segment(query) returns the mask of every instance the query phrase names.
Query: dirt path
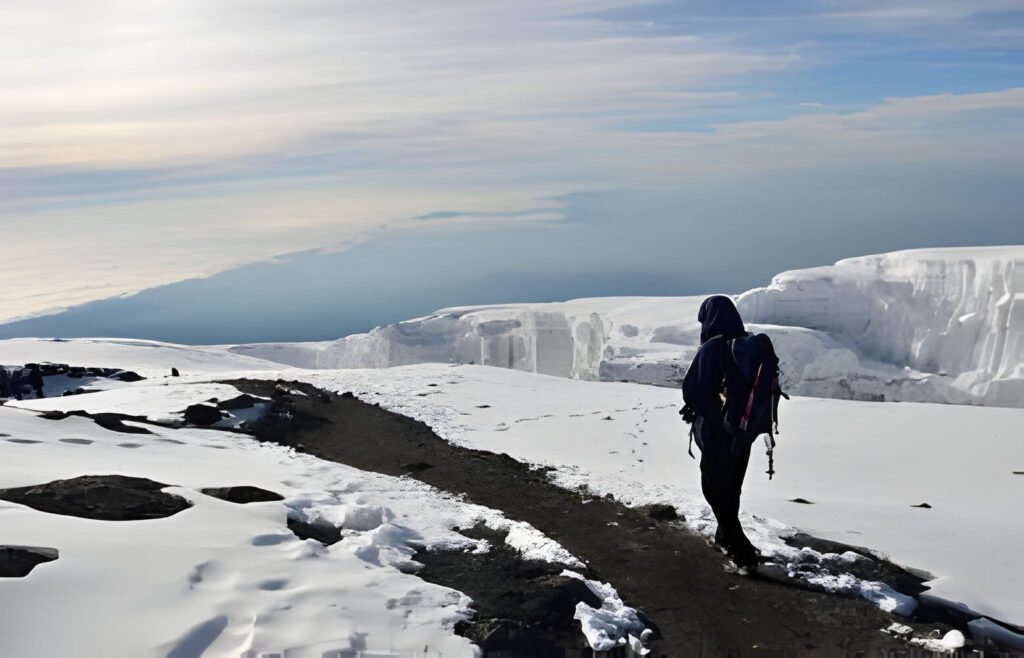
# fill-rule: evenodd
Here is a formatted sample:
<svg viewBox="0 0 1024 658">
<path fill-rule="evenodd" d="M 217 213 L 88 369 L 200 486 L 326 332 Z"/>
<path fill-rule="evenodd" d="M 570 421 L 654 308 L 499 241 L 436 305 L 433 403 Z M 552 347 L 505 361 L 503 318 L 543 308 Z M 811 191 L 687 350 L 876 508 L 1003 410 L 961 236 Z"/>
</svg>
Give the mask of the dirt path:
<svg viewBox="0 0 1024 658">
<path fill-rule="evenodd" d="M 891 617 L 866 601 L 807 591 L 767 581 L 739 577 L 723 571 L 723 557 L 697 536 L 676 524 L 654 522 L 645 512 L 608 499 L 589 497 L 553 485 L 544 473 L 504 455 L 457 447 L 436 436 L 427 425 L 349 397 L 327 394 L 304 384 L 294 385 L 309 395 L 294 397 L 292 418 L 266 421 L 256 432 L 258 438 L 286 444 L 321 458 L 394 476 L 409 476 L 449 492 L 464 494 L 469 501 L 503 511 L 508 517 L 530 523 L 590 565 L 595 576 L 615 586 L 625 602 L 646 614 L 657 626 L 663 638 L 654 646 L 654 656 L 814 656 L 881 655 L 884 649 L 907 649 L 905 645 L 879 632 L 893 621 Z M 244 381 L 230 383 L 249 393 L 271 396 L 274 382 Z"/>
</svg>

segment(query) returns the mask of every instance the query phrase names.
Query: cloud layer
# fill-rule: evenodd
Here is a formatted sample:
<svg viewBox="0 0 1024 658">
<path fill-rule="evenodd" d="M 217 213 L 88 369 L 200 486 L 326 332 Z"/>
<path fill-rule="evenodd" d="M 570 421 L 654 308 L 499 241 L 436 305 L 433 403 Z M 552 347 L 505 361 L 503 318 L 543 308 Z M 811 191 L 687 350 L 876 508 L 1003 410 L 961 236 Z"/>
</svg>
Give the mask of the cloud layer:
<svg viewBox="0 0 1024 658">
<path fill-rule="evenodd" d="M 768 14 L 759 3 L 544 0 L 499 1 L 187 0 L 161 4 L 128 0 L 44 0 L 0 6 L 0 126 L 0 268 L 25 283 L 0 291 L 1 316 L 13 317 L 209 273 L 291 251 L 337 245 L 377 230 L 418 231 L 564 221 L 553 198 L 583 189 L 675 189 L 681 181 L 738 189 L 764 172 L 888 166 L 929 167 L 954 164 L 998 169 L 1020 165 L 1024 82 L 1013 43 L 1022 26 L 1015 1 L 787 1 Z M 982 42 L 1006 73 L 988 90 L 933 79 L 927 94 L 881 94 L 869 84 L 852 99 L 826 80 L 830 67 L 881 56 L 928 66 L 976 61 Z M 886 63 L 867 63 L 883 75 Z"/>
</svg>

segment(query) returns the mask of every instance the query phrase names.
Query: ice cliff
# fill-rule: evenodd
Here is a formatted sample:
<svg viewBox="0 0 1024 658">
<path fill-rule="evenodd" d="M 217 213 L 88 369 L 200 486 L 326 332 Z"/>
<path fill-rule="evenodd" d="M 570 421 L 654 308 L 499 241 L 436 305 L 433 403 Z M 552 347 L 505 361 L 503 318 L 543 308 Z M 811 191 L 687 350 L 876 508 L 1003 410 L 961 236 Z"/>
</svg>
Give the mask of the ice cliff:
<svg viewBox="0 0 1024 658">
<path fill-rule="evenodd" d="M 953 402 L 1024 407 L 1024 247 L 908 251 L 843 260 L 832 266 L 781 273 L 767 286 L 739 295 L 738 305 L 751 330 L 770 334 L 783 363 L 783 384 L 795 394 L 854 399 Z M 596 298 L 557 303 L 454 308 L 325 343 L 244 345 L 231 349 L 248 355 L 308 368 L 376 368 L 427 362 L 475 363 L 580 379 L 677 385 L 700 342 L 696 313 L 703 296 L 666 298 Z"/>
<path fill-rule="evenodd" d="M 854 348 L 862 357 L 911 369 L 956 400 L 1004 406 L 1024 406 L 1024 246 L 905 251 L 843 260 L 832 266 L 777 274 L 769 286 L 747 292 L 739 297 L 740 311 L 751 321 L 784 325 L 797 325 L 820 331 Z M 938 379 L 945 379 L 948 386 L 938 387 Z"/>
</svg>

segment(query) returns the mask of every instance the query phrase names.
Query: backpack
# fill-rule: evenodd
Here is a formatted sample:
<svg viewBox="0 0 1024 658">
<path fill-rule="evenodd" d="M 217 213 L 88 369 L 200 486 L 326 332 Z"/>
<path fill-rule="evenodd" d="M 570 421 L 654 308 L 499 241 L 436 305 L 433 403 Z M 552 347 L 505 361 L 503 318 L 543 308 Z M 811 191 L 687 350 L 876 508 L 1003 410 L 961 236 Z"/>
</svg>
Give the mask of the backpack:
<svg viewBox="0 0 1024 658">
<path fill-rule="evenodd" d="M 725 403 L 723 409 L 723 423 L 726 430 L 733 438 L 732 451 L 737 453 L 747 450 L 759 436 L 766 435 L 764 439 L 769 460 L 769 480 L 774 474 L 773 452 L 775 445 L 774 437 L 778 430 L 778 405 L 781 397 L 789 398 L 781 389 L 779 383 L 779 361 L 769 336 L 763 334 L 747 334 L 726 341 L 726 351 L 723 388 L 725 395 Z"/>
</svg>

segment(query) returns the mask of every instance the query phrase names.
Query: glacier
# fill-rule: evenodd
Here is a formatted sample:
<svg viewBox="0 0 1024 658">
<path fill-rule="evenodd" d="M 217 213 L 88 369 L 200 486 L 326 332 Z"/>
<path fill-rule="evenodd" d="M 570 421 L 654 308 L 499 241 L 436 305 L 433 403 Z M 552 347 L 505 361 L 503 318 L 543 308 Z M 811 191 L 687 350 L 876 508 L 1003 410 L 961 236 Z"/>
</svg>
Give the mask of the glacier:
<svg viewBox="0 0 1024 658">
<path fill-rule="evenodd" d="M 824 332 L 856 348 L 862 356 L 927 374 L 925 380 L 949 379 L 949 393 L 965 401 L 1004 406 L 1024 406 L 1024 246 L 905 251 L 843 260 L 831 267 L 786 272 L 776 276 L 769 286 L 744 293 L 739 299 L 740 312 L 756 321 L 788 325 L 796 324 Z"/>
<path fill-rule="evenodd" d="M 735 297 L 750 330 L 769 334 L 783 363 L 783 387 L 797 395 L 850 399 L 959 403 L 1024 407 L 1024 246 L 914 250 L 847 259 L 830 266 L 782 272 L 767 285 Z M 699 325 L 695 319 L 703 297 L 620 297 L 581 299 L 564 302 L 450 308 L 329 342 L 237 345 L 229 348 L 234 353 L 307 369 L 378 368 L 433 362 L 487 365 L 581 380 L 630 382 L 668 386 L 678 385 L 699 344 Z"/>
</svg>

